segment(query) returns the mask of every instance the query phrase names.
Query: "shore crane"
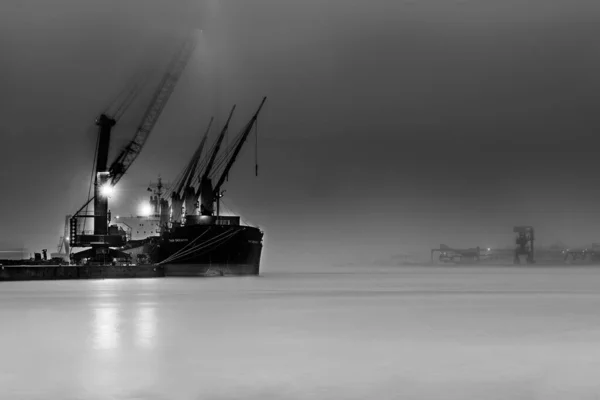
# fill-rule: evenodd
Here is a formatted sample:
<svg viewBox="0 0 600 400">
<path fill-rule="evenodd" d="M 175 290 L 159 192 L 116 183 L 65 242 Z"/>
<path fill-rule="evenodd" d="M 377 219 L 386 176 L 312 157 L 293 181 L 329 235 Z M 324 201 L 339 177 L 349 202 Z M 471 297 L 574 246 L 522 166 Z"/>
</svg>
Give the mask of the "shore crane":
<svg viewBox="0 0 600 400">
<path fill-rule="evenodd" d="M 171 61 L 157 88 L 132 140 L 127 144 L 112 163 L 108 165 L 108 158 L 112 128 L 116 125 L 117 119 L 102 113 L 95 123 L 99 128 L 94 175 L 94 194 L 83 207 L 78 210 L 70 220 L 70 241 L 71 247 L 93 247 L 90 249 L 74 254 L 74 260 L 78 261 L 85 258 L 104 263 L 107 257 L 111 260 L 118 252 L 109 248 L 123 245 L 125 240 L 124 235 L 120 234 L 116 226 L 109 227 L 110 215 L 108 208 L 108 200 L 112 189 L 119 181 L 131 166 L 141 151 L 169 99 L 197 44 L 197 37 L 194 33 L 187 39 Z M 94 230 L 92 235 L 78 232 L 78 222 L 79 218 L 94 218 Z M 93 199 L 94 211 L 93 215 L 86 215 L 80 213 Z M 124 102 L 131 102 L 128 97 Z M 123 109 L 122 105 L 119 110 Z"/>
</svg>

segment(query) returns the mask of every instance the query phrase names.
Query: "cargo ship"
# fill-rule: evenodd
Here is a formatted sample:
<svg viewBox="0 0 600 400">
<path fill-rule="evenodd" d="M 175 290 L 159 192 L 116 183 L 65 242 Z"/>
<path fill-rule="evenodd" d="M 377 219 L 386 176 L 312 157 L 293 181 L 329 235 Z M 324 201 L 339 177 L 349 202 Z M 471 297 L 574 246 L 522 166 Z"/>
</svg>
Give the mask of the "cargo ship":
<svg viewBox="0 0 600 400">
<path fill-rule="evenodd" d="M 224 276 L 247 275 L 259 275 L 262 246 L 263 232 L 255 227 L 236 224 L 222 224 L 226 221 L 230 222 L 236 217 L 224 219 L 208 218 L 205 223 L 189 224 L 166 231 L 160 238 L 155 246 L 154 256 L 157 260 L 159 265 L 164 268 L 165 276 Z"/>
<path fill-rule="evenodd" d="M 260 271 L 260 263 L 264 233 L 258 227 L 242 224 L 240 215 L 221 215 L 220 206 L 224 191 L 221 190 L 243 146 L 256 123 L 259 114 L 266 100 L 265 96 L 260 104 L 256 112 L 226 150 L 219 156 L 223 141 L 235 109 L 234 105 L 224 126 L 210 152 L 202 160 L 202 153 L 212 123 L 212 119 L 201 143 L 174 185 L 165 192 L 160 178 L 150 199 L 151 215 L 142 220 L 120 221 L 131 238 L 138 236 L 138 240 L 131 240 L 119 250 L 130 255 L 134 259 L 164 267 L 165 276 L 217 276 L 258 275 Z M 149 236 L 139 240 L 139 230 L 131 228 L 135 226 L 143 228 L 148 227 L 144 232 L 150 232 Z M 217 183 L 213 186 L 213 177 L 217 177 Z"/>
</svg>

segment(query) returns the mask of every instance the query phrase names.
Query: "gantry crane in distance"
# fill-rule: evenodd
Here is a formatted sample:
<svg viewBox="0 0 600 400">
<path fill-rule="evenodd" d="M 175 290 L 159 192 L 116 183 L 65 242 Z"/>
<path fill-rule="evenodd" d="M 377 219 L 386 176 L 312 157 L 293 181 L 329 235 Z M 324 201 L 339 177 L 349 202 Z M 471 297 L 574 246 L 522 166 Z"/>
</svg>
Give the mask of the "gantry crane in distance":
<svg viewBox="0 0 600 400">
<path fill-rule="evenodd" d="M 517 234 L 515 240 L 516 246 L 514 256 L 514 264 L 520 264 L 520 256 L 526 256 L 526 263 L 531 264 L 535 263 L 534 256 L 534 240 L 535 242 L 534 228 L 531 226 L 515 226 L 512 231 Z"/>
<path fill-rule="evenodd" d="M 119 247 L 125 243 L 125 235 L 115 226 L 108 226 L 111 218 L 108 209 L 108 200 L 111 190 L 127 171 L 141 151 L 160 115 L 171 95 L 197 44 L 197 36 L 194 32 L 184 43 L 173 59 L 158 86 L 133 138 L 108 167 L 108 158 L 112 128 L 116 125 L 117 119 L 102 113 L 95 123 L 99 128 L 94 175 L 94 195 L 72 216 L 70 224 L 70 231 L 71 247 L 93 247 L 76 254 L 72 257 L 76 262 L 84 258 L 103 263 L 108 259 L 112 261 L 113 255 L 124 255 L 109 247 Z M 93 234 L 79 233 L 78 227 L 80 218 L 94 218 L 94 229 Z M 91 215 L 80 213 L 93 199 L 95 212 Z M 131 102 L 131 98 L 127 97 L 116 113 L 122 115 L 123 111 Z"/>
</svg>

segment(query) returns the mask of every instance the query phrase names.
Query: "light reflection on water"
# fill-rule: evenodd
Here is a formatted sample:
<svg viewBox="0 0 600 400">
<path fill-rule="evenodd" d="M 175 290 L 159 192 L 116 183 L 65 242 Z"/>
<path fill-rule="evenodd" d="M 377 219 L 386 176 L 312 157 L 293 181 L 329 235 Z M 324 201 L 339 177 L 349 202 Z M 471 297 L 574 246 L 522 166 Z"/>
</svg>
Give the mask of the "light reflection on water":
<svg viewBox="0 0 600 400">
<path fill-rule="evenodd" d="M 125 321 L 130 313 L 119 309 L 115 304 L 105 303 L 93 307 L 92 333 L 94 350 L 113 350 L 125 346 L 132 341 L 135 348 L 141 348 L 150 349 L 154 347 L 157 328 L 157 316 L 155 306 L 146 302 L 133 304 L 133 317 L 130 325 Z M 134 329 L 129 329 L 132 324 Z"/>
<path fill-rule="evenodd" d="M 157 321 L 156 310 L 154 306 L 138 306 L 136 309 L 135 334 L 134 340 L 136 347 L 146 348 L 150 348 L 154 347 L 154 342 L 156 333 Z"/>
<path fill-rule="evenodd" d="M 95 316 L 93 322 L 93 326 L 94 348 L 101 350 L 109 350 L 117 348 L 119 344 L 119 311 L 117 307 L 109 305 L 105 305 L 94 309 Z"/>
</svg>

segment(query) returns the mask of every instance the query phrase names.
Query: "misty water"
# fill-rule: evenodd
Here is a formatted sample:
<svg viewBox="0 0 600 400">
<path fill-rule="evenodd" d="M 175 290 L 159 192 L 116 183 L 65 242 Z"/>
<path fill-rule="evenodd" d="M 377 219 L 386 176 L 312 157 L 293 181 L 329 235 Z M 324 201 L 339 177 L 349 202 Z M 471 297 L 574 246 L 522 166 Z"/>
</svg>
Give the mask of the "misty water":
<svg viewBox="0 0 600 400">
<path fill-rule="evenodd" d="M 368 399 L 595 399 L 600 397 L 600 267 L 535 268 L 416 267 L 347 269 L 329 273 L 300 273 L 266 272 L 260 277 L 230 278 L 8 282 L 0 282 L 0 399 Z"/>
</svg>

